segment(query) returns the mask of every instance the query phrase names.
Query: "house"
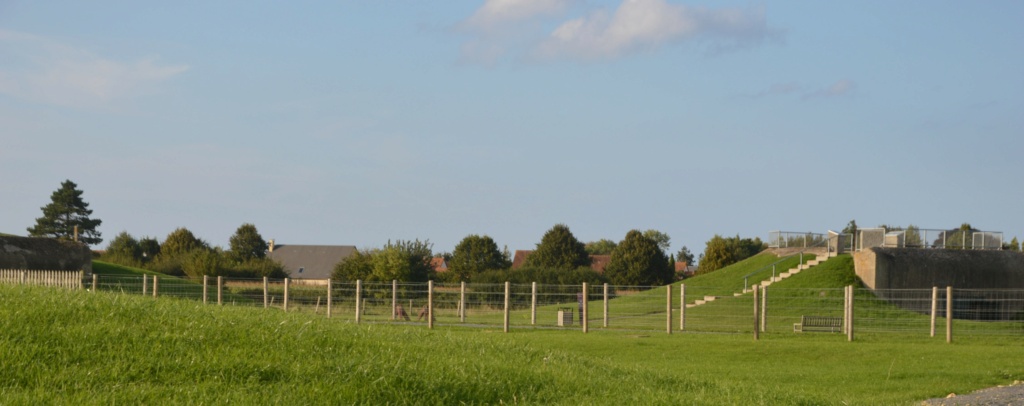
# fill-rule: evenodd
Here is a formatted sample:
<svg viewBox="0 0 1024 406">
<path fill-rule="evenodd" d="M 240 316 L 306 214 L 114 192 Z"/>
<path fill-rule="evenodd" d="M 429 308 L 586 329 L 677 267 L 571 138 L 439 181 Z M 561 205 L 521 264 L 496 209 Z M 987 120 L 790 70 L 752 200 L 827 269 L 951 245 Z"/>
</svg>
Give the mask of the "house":
<svg viewBox="0 0 1024 406">
<path fill-rule="evenodd" d="M 431 267 L 435 272 L 440 273 L 448 271 L 448 264 L 444 257 L 433 257 L 431 260 Z"/>
<path fill-rule="evenodd" d="M 329 279 L 334 269 L 335 265 L 357 252 L 355 246 L 317 245 L 307 245 L 275 244 L 275 240 L 269 240 L 267 257 L 282 263 L 292 279 Z"/>
</svg>

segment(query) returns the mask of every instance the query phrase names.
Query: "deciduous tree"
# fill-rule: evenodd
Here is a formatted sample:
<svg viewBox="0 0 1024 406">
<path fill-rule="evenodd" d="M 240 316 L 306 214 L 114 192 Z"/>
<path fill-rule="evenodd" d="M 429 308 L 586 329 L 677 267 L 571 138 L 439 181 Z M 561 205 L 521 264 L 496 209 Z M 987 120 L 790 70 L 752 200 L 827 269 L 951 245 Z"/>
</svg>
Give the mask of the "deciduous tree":
<svg viewBox="0 0 1024 406">
<path fill-rule="evenodd" d="M 673 277 L 674 269 L 669 266 L 668 258 L 659 246 L 658 242 L 646 236 L 638 230 L 631 230 L 617 246 L 611 255 L 611 259 L 605 269 L 605 273 L 611 282 L 618 285 L 649 286 L 670 283 Z"/>
<path fill-rule="evenodd" d="M 480 236 L 475 234 L 466 236 L 455 248 L 449 262 L 449 272 L 454 273 L 459 281 L 470 281 L 474 275 L 490 270 L 509 268 L 510 260 L 499 250 L 492 238 L 486 235 Z"/>
<path fill-rule="evenodd" d="M 73 240 L 75 236 L 75 227 L 78 226 L 78 241 L 90 245 L 95 245 L 102 242 L 101 234 L 97 229 L 103 221 L 90 218 L 93 212 L 88 208 L 89 204 L 82 199 L 83 192 L 77 189 L 77 184 L 67 179 L 60 185 L 62 186 L 51 195 L 51 203 L 41 208 L 44 216 L 36 219 L 36 225 L 27 229 L 30 236 L 39 237 L 49 237 L 66 240 Z"/>
<path fill-rule="evenodd" d="M 610 255 L 615 248 L 617 244 L 613 241 L 608 239 L 602 239 L 586 243 L 585 246 L 586 251 L 591 255 Z"/>
<path fill-rule="evenodd" d="M 583 243 L 577 240 L 565 224 L 558 224 L 545 233 L 536 249 L 526 260 L 528 266 L 559 269 L 567 271 L 580 267 L 590 266 L 591 261 Z"/>
<path fill-rule="evenodd" d="M 237 260 L 242 261 L 265 258 L 268 245 L 253 224 L 247 223 L 240 226 L 229 240 L 230 248 L 232 256 Z"/>
</svg>

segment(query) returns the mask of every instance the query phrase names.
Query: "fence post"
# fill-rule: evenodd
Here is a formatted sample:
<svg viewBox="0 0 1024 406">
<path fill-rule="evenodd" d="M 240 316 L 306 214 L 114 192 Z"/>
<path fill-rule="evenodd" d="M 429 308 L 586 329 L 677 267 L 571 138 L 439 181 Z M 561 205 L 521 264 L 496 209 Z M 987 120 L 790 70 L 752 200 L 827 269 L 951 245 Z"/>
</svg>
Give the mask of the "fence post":
<svg viewBox="0 0 1024 406">
<path fill-rule="evenodd" d="M 290 278 L 284 278 L 284 282 L 283 303 L 283 309 L 286 313 L 288 311 L 289 299 Z"/>
<path fill-rule="evenodd" d="M 506 334 L 509 332 L 510 312 L 510 282 L 506 280 L 505 285 L 504 307 L 503 316 L 503 330 Z"/>
<path fill-rule="evenodd" d="M 761 298 L 760 319 L 760 323 L 759 327 L 761 332 L 765 332 L 766 328 L 766 317 L 767 299 L 767 295 L 768 287 L 764 286 L 761 290 Z"/>
<path fill-rule="evenodd" d="M 148 276 L 145 274 L 143 274 L 142 277 L 142 295 L 146 295 L 147 293 L 147 284 Z"/>
<path fill-rule="evenodd" d="M 946 293 L 946 342 L 951 344 L 953 337 L 952 338 L 953 331 L 953 286 L 947 286 Z"/>
<path fill-rule="evenodd" d="M 333 284 L 332 279 L 328 278 L 327 283 L 327 292 L 326 315 L 327 318 L 331 318 L 332 312 L 332 296 Z"/>
<path fill-rule="evenodd" d="M 158 279 L 157 275 L 153 275 L 153 279 L 152 294 L 155 299 L 158 295 Z"/>
<path fill-rule="evenodd" d="M 666 285 L 666 330 L 667 334 L 672 334 L 672 285 Z"/>
<path fill-rule="evenodd" d="M 98 287 L 98 275 L 94 273 L 92 275 L 92 291 L 95 292 L 97 291 Z"/>
<path fill-rule="evenodd" d="M 84 289 L 84 270 L 80 270 L 79 272 L 78 283 L 77 285 L 78 289 Z"/>
<path fill-rule="evenodd" d="M 753 291 L 754 329 L 754 339 L 755 341 L 759 340 L 759 299 L 760 285 L 753 285 Z"/>
<path fill-rule="evenodd" d="M 263 279 L 263 299 L 264 309 L 269 308 L 269 294 L 268 277 L 264 276 Z"/>
<path fill-rule="evenodd" d="M 25 270 L 23 270 L 21 274 L 21 284 L 27 284 L 28 272 Z"/>
<path fill-rule="evenodd" d="M 588 308 L 589 296 L 588 285 L 585 281 L 582 285 L 582 304 L 581 319 L 582 329 L 583 333 L 588 333 L 589 329 L 588 320 Z"/>
<path fill-rule="evenodd" d="M 854 291 L 854 285 L 849 285 L 847 289 L 849 293 L 848 308 L 848 317 L 849 323 L 847 327 L 848 341 L 852 342 L 854 339 L 855 324 L 854 309 L 855 300 Z"/>
<path fill-rule="evenodd" d="M 465 298 L 466 286 L 465 280 L 460 283 L 460 306 L 459 304 L 460 312 L 460 322 L 465 322 L 466 314 L 466 302 Z"/>
<path fill-rule="evenodd" d="M 604 283 L 603 288 L 603 327 L 606 328 L 608 327 L 609 317 L 609 287 L 607 283 Z"/>
<path fill-rule="evenodd" d="M 393 279 L 392 282 L 392 312 L 391 319 L 392 321 L 397 320 L 397 280 Z M 412 312 L 412 309 L 408 310 Z"/>
<path fill-rule="evenodd" d="M 218 306 L 223 304 L 223 299 L 222 295 L 223 289 L 223 276 L 218 276 L 217 279 L 217 302 Z"/>
<path fill-rule="evenodd" d="M 532 281 L 531 290 L 531 325 L 536 325 L 536 318 L 537 296 L 537 283 Z"/>
<path fill-rule="evenodd" d="M 686 303 L 685 284 L 681 283 L 680 286 L 680 317 L 679 321 L 680 325 L 679 330 L 684 332 L 685 328 L 685 317 Z"/>
<path fill-rule="evenodd" d="M 356 322 L 357 324 L 361 322 L 361 311 L 362 289 L 362 281 L 357 279 L 356 284 L 356 301 L 355 306 L 356 316 Z"/>
<path fill-rule="evenodd" d="M 938 296 L 938 290 L 937 286 L 933 286 L 932 293 L 931 303 L 930 326 L 930 337 L 935 337 L 936 331 L 937 312 Z"/>
<path fill-rule="evenodd" d="M 202 302 L 205 306 L 206 305 L 208 300 L 208 290 L 209 280 L 208 275 L 203 275 L 202 288 Z"/>
<path fill-rule="evenodd" d="M 428 325 L 428 329 L 433 329 L 434 322 L 433 305 L 433 281 L 429 279 L 428 284 L 428 294 L 427 313 L 428 319 L 427 321 Z"/>
</svg>

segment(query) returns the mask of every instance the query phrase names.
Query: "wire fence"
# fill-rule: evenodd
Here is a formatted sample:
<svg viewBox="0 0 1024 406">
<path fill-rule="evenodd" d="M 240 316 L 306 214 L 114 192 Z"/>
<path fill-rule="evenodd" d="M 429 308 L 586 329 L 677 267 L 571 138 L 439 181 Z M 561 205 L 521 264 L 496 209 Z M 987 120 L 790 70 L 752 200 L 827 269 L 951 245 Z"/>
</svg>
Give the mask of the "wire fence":
<svg viewBox="0 0 1024 406">
<path fill-rule="evenodd" d="M 953 330 L 965 336 L 1024 335 L 1024 290 L 935 288 L 931 289 L 797 288 L 764 287 L 745 294 L 725 294 L 728 289 L 681 284 L 655 287 L 649 286 L 506 284 L 363 282 L 316 281 L 283 279 L 205 278 L 198 280 L 165 277 L 93 275 L 72 288 L 198 301 L 211 305 L 259 307 L 281 311 L 311 313 L 356 323 L 386 323 L 515 329 L 578 329 L 585 332 L 604 330 L 757 334 L 800 334 L 822 331 L 838 333 L 886 333 L 952 337 Z M 2 283 L 25 283 L 22 279 L 0 280 Z"/>
</svg>

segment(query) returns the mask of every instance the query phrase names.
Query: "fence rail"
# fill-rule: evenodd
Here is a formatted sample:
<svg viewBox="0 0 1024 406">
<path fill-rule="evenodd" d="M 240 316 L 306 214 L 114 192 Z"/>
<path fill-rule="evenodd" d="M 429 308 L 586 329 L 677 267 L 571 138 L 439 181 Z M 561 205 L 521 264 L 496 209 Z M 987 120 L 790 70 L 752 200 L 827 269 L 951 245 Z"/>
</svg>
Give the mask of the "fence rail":
<svg viewBox="0 0 1024 406">
<path fill-rule="evenodd" d="M 798 288 L 760 287 L 749 294 L 723 295 L 724 288 L 680 285 L 654 287 L 650 286 L 503 284 L 364 282 L 324 281 L 318 284 L 298 283 L 289 279 L 250 279 L 213 277 L 196 280 L 151 276 L 118 276 L 96 275 L 83 282 L 81 273 L 73 272 L 74 282 L 67 282 L 66 272 L 62 283 L 48 285 L 74 288 L 88 285 L 92 290 L 199 301 L 210 305 L 259 307 L 281 311 L 312 313 L 359 323 L 397 323 L 433 327 L 437 325 L 513 329 L 578 329 L 584 332 L 608 330 L 761 334 L 813 334 L 797 326 L 806 320 L 842 319 L 842 332 L 852 340 L 854 331 L 872 333 L 899 333 L 952 339 L 954 323 L 958 335 L 977 336 L 1004 335 L 1024 336 L 1024 290 L 935 289 L 870 290 L 861 288 Z M 0 283 L 26 283 L 22 271 L 0 271 Z M 34 281 L 49 280 L 40 274 Z M 57 274 L 49 274 L 50 280 L 58 280 Z"/>
</svg>

